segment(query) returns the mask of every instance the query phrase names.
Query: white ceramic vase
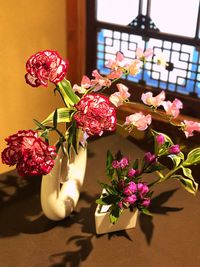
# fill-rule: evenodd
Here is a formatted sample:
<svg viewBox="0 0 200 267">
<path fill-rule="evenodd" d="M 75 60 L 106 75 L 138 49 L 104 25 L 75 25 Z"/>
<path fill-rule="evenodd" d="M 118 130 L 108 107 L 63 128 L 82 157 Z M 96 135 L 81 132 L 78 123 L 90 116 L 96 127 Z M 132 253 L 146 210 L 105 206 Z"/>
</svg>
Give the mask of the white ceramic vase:
<svg viewBox="0 0 200 267">
<path fill-rule="evenodd" d="M 77 155 L 73 150 L 70 157 L 70 159 L 63 153 L 61 148 L 55 160 L 55 164 L 52 170 L 49 174 L 42 177 L 41 192 L 41 203 L 42 209 L 46 217 L 54 221 L 61 220 L 69 216 L 74 209 L 77 204 L 80 194 L 80 190 L 84 180 L 87 158 L 87 149 L 80 146 Z"/>
<path fill-rule="evenodd" d="M 115 224 L 110 223 L 109 214 L 108 209 L 109 211 L 109 205 L 102 205 L 104 206 L 99 205 L 98 204 L 95 213 L 95 219 L 96 233 L 99 234 L 103 234 L 118 231 L 127 229 L 134 228 L 136 225 L 138 214 L 138 209 L 134 209 L 133 211 L 128 210 L 130 209 L 125 209 Z"/>
</svg>

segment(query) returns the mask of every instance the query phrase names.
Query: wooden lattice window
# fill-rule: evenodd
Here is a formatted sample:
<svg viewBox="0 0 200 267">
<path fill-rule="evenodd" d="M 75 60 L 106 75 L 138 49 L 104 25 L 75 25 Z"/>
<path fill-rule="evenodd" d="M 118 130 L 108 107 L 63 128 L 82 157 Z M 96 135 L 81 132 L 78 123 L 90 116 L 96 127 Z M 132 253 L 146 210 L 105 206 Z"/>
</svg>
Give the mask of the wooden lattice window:
<svg viewBox="0 0 200 267">
<path fill-rule="evenodd" d="M 155 54 L 162 52 L 169 65 L 162 71 L 156 64 L 148 63 L 137 76 L 128 76 L 126 82 L 130 85 L 135 86 L 139 86 L 144 90 L 148 89 L 158 91 L 165 90 L 169 97 L 178 97 L 183 101 L 186 107 L 184 111 L 187 115 L 200 116 L 199 106 L 200 102 L 200 0 L 170 0 L 166 1 L 154 0 L 125 0 L 121 1 L 115 0 L 98 0 L 96 1 L 88 1 L 87 16 L 88 20 L 87 51 L 87 68 L 88 72 L 97 67 L 102 74 L 107 74 L 108 70 L 105 65 L 108 59 L 114 57 L 117 51 L 121 51 L 127 59 L 135 59 L 135 52 L 138 47 L 145 49 L 149 47 L 153 48 Z"/>
</svg>

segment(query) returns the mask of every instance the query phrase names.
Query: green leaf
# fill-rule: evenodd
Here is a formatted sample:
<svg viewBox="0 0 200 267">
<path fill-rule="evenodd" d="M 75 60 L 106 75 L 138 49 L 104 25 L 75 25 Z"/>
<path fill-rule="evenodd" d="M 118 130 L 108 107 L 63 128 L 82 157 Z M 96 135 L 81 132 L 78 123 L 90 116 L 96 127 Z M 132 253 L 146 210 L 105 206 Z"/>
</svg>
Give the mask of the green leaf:
<svg viewBox="0 0 200 267">
<path fill-rule="evenodd" d="M 192 179 L 183 177 L 182 175 L 174 175 L 170 177 L 173 178 L 178 179 L 181 183 L 182 186 L 189 192 L 195 195 L 198 189 L 198 185 L 194 180 L 192 176 Z"/>
<path fill-rule="evenodd" d="M 133 169 L 137 170 L 139 165 L 139 159 L 136 159 L 134 162 L 132 168 L 133 166 Z"/>
<path fill-rule="evenodd" d="M 105 183 L 101 182 L 100 184 L 103 189 L 105 189 L 108 194 L 117 195 L 118 194 L 112 186 L 113 185 L 109 185 Z"/>
<path fill-rule="evenodd" d="M 106 164 L 106 171 L 107 177 L 111 179 L 113 178 L 114 170 L 112 166 L 113 159 L 114 159 L 112 154 L 108 149 L 107 153 Z"/>
<path fill-rule="evenodd" d="M 187 158 L 183 164 L 184 166 L 195 165 L 200 164 L 200 147 L 194 149 L 188 153 Z"/>
<path fill-rule="evenodd" d="M 174 167 L 178 167 L 180 164 L 183 159 L 184 161 L 184 155 L 181 151 L 180 153 L 176 155 L 174 154 L 172 154 L 168 155 L 169 159 L 170 157 L 173 162 L 174 164 Z"/>
<path fill-rule="evenodd" d="M 33 119 L 34 123 L 38 126 L 38 128 L 44 131 L 46 130 L 46 127 L 42 124 L 44 123 L 41 123 L 35 119 Z"/>
<path fill-rule="evenodd" d="M 64 123 L 69 122 L 71 121 L 71 117 L 70 114 L 71 114 L 73 110 L 70 108 L 60 108 L 58 109 L 57 110 L 57 123 L 66 122 Z M 53 123 L 54 119 L 53 120 L 55 113 L 55 111 L 51 113 L 42 123 L 43 125 L 47 125 L 48 124 Z"/>
<path fill-rule="evenodd" d="M 77 133 L 78 127 L 77 129 L 76 120 L 75 122 L 73 119 L 72 124 L 68 131 L 67 141 L 68 145 L 68 155 L 70 155 L 70 151 L 71 147 L 73 147 L 76 153 L 77 154 L 78 154 L 77 143 Z"/>
<path fill-rule="evenodd" d="M 72 106 L 77 103 L 78 103 L 80 99 L 73 90 L 71 85 L 70 81 L 69 81 L 65 79 L 64 79 L 56 85 L 58 86 L 58 87 L 60 91 L 67 106 L 71 105 Z"/>
<path fill-rule="evenodd" d="M 56 130 L 57 126 L 57 121 L 58 115 L 57 108 L 54 112 L 53 119 L 53 126 Z"/>
<path fill-rule="evenodd" d="M 117 221 L 121 213 L 122 212 L 118 206 L 113 206 L 109 215 L 110 221 L 112 224 L 115 224 Z"/>
<path fill-rule="evenodd" d="M 192 172 L 190 168 L 186 168 L 182 166 L 181 167 L 183 171 L 183 174 L 187 177 L 191 179 L 194 179 L 192 175 Z"/>
<path fill-rule="evenodd" d="M 154 216 L 153 215 L 148 209 L 144 208 L 140 208 L 139 210 L 146 215 L 150 216 Z"/>
</svg>

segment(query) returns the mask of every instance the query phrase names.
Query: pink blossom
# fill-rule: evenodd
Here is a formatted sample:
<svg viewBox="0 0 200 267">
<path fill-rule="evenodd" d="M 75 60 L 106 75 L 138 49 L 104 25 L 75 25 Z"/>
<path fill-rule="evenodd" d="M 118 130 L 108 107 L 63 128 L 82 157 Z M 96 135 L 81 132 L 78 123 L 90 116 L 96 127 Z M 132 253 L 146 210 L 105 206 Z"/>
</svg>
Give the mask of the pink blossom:
<svg viewBox="0 0 200 267">
<path fill-rule="evenodd" d="M 162 105 L 162 104 L 165 99 L 165 93 L 163 90 L 161 93 L 154 97 L 153 96 L 152 92 L 143 93 L 141 97 L 141 99 L 143 102 L 145 104 L 149 106 L 152 106 L 157 107 L 161 105 Z"/>
<path fill-rule="evenodd" d="M 86 89 L 90 88 L 92 84 L 89 78 L 89 76 L 88 78 L 85 74 L 82 78 L 81 82 L 81 86 L 80 86 L 76 84 L 74 84 L 73 89 L 74 91 L 79 93 L 81 94 L 85 93 Z"/>
<path fill-rule="evenodd" d="M 121 209 L 123 209 L 123 202 L 121 201 L 118 202 L 118 207 Z"/>
<path fill-rule="evenodd" d="M 129 196 L 136 192 L 137 191 L 137 187 L 135 183 L 132 181 L 128 183 L 128 185 L 124 188 L 124 192 L 123 190 L 124 195 Z"/>
<path fill-rule="evenodd" d="M 120 78 L 123 74 L 123 71 L 120 69 L 116 70 L 113 70 L 109 75 L 108 73 L 107 78 L 112 80 Z"/>
<path fill-rule="evenodd" d="M 147 59 L 147 58 L 152 56 L 153 54 L 153 50 L 150 48 L 148 48 L 145 52 L 143 49 L 139 48 L 137 48 L 136 53 L 136 57 L 142 60 Z"/>
<path fill-rule="evenodd" d="M 116 70 L 120 67 L 123 67 L 124 65 L 124 56 L 121 52 L 118 52 L 117 51 L 116 56 L 114 60 L 110 59 L 109 58 L 107 65 L 106 63 L 106 67 L 110 68 L 114 70 Z"/>
<path fill-rule="evenodd" d="M 183 106 L 182 102 L 179 99 L 175 99 L 173 102 L 169 101 L 163 101 L 162 105 L 164 108 L 166 112 L 166 114 L 175 118 L 179 115 L 180 111 L 180 109 L 184 108 L 183 107 Z"/>
<path fill-rule="evenodd" d="M 37 87 L 41 85 L 47 87 L 49 81 L 56 84 L 61 81 L 62 81 L 64 77 L 66 74 L 69 64 L 69 62 L 62 59 L 58 53 L 59 52 L 48 50 L 44 50 L 46 51 L 39 52 L 31 56 L 28 60 L 26 64 L 26 68 L 27 72 L 25 76 L 26 82 L 30 85 L 34 87 Z"/>
<path fill-rule="evenodd" d="M 99 70 L 93 70 L 92 75 L 95 79 L 91 80 L 91 83 L 96 86 L 95 87 L 94 91 L 98 91 L 99 90 L 104 86 L 109 87 L 111 86 L 111 82 L 110 79 L 106 78 L 108 77 L 104 77 L 97 71 Z"/>
<path fill-rule="evenodd" d="M 130 178 L 134 177 L 137 173 L 137 170 L 136 170 L 132 168 L 128 171 L 128 177 Z"/>
<path fill-rule="evenodd" d="M 137 200 L 137 198 L 135 194 L 131 194 L 133 195 L 128 196 L 123 199 L 123 201 L 129 204 L 134 204 Z"/>
<path fill-rule="evenodd" d="M 137 189 L 140 196 L 140 197 L 144 197 L 149 191 L 149 187 L 144 183 L 141 183 L 141 182 L 137 184 Z"/>
<path fill-rule="evenodd" d="M 95 135 L 102 135 L 104 131 L 114 131 L 116 128 L 116 113 L 115 108 L 111 106 L 109 99 L 105 96 L 98 94 L 91 93 L 93 94 L 88 94 L 83 97 L 75 106 L 77 110 L 73 117 L 77 123 L 79 127 L 90 136 Z"/>
<path fill-rule="evenodd" d="M 140 113 L 136 113 L 126 117 L 125 125 L 128 125 L 137 127 L 138 130 L 143 131 L 147 129 L 148 125 L 150 125 L 152 120 L 151 117 L 151 115 L 149 114 L 145 116 L 142 112 L 138 112 Z"/>
<path fill-rule="evenodd" d="M 145 161 L 151 163 L 155 161 L 156 157 L 155 155 L 150 152 L 146 152 L 144 158 Z"/>
<path fill-rule="evenodd" d="M 124 85 L 120 83 L 116 85 L 118 86 L 117 87 L 119 92 L 116 92 L 112 94 L 109 98 L 110 101 L 117 107 L 123 104 L 123 102 L 127 100 L 128 98 L 129 96 L 130 98 L 130 93 L 128 91 L 128 87 L 127 87 Z"/>
<path fill-rule="evenodd" d="M 165 137 L 161 134 L 160 134 L 156 136 L 156 140 L 159 145 L 163 145 L 165 142 Z"/>
<path fill-rule="evenodd" d="M 184 132 L 187 138 L 191 136 L 193 136 L 193 132 L 195 131 L 200 132 L 200 123 L 198 122 L 184 120 Z"/>
<path fill-rule="evenodd" d="M 146 208 L 149 207 L 149 206 L 151 202 L 150 198 L 145 198 L 141 203 L 142 206 Z"/>
<path fill-rule="evenodd" d="M 37 132 L 30 130 L 21 130 L 5 139 L 7 142 L 8 147 L 2 152 L 2 163 L 12 166 L 16 164 L 16 168 L 20 176 L 26 176 L 44 175 L 50 172 L 54 165 L 54 161 L 53 159 L 56 155 L 54 146 L 50 146 L 39 137 Z"/>
<path fill-rule="evenodd" d="M 169 149 L 169 153 L 172 154 L 179 154 L 180 152 L 180 147 L 177 143 L 176 145 L 172 145 Z"/>
<path fill-rule="evenodd" d="M 134 76 L 139 73 L 140 69 L 142 65 L 142 62 L 140 60 L 136 59 L 132 61 L 131 64 L 127 64 L 126 67 L 128 70 L 130 75 Z"/>
<path fill-rule="evenodd" d="M 129 158 L 125 157 L 121 159 L 119 163 L 121 168 L 123 169 L 127 167 L 129 163 L 128 159 Z"/>
<path fill-rule="evenodd" d="M 116 169 L 120 168 L 120 162 L 116 160 L 115 159 L 112 163 L 112 167 L 115 169 Z"/>
</svg>

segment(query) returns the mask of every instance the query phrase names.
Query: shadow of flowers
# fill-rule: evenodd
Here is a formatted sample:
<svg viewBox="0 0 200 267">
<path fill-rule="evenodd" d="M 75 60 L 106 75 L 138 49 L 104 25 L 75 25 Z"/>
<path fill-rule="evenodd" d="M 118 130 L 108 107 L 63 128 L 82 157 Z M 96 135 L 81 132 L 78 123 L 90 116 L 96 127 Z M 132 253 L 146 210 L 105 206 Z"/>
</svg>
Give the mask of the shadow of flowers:
<svg viewBox="0 0 200 267">
<path fill-rule="evenodd" d="M 94 220 L 89 219 L 94 217 L 95 208 L 96 208 L 95 200 L 98 196 L 89 196 L 86 192 L 82 192 L 80 197 L 80 201 L 83 201 L 88 204 L 87 207 L 82 207 L 79 212 L 75 212 L 71 215 L 70 220 L 58 223 L 64 227 L 70 227 L 70 225 L 77 224 L 81 225 L 81 235 L 75 235 L 71 237 L 67 240 L 66 245 L 71 245 L 77 249 L 74 249 L 67 251 L 51 255 L 50 260 L 54 262 L 58 260 L 60 262 L 54 263 L 49 267 L 67 267 L 65 266 L 75 267 L 80 266 L 81 262 L 85 261 L 91 252 L 93 248 L 92 239 L 95 235 L 96 237 Z"/>
<path fill-rule="evenodd" d="M 152 214 L 157 214 L 166 215 L 170 212 L 175 212 L 180 211 L 184 208 L 182 208 L 163 206 L 164 203 L 168 201 L 170 197 L 172 197 L 177 190 L 178 189 L 174 189 L 172 190 L 166 191 L 153 198 L 151 202 L 150 210 Z M 145 235 L 147 243 L 150 245 L 152 239 L 154 228 L 153 220 L 153 216 L 147 216 L 141 213 L 139 216 L 139 224 L 142 231 Z"/>
</svg>

